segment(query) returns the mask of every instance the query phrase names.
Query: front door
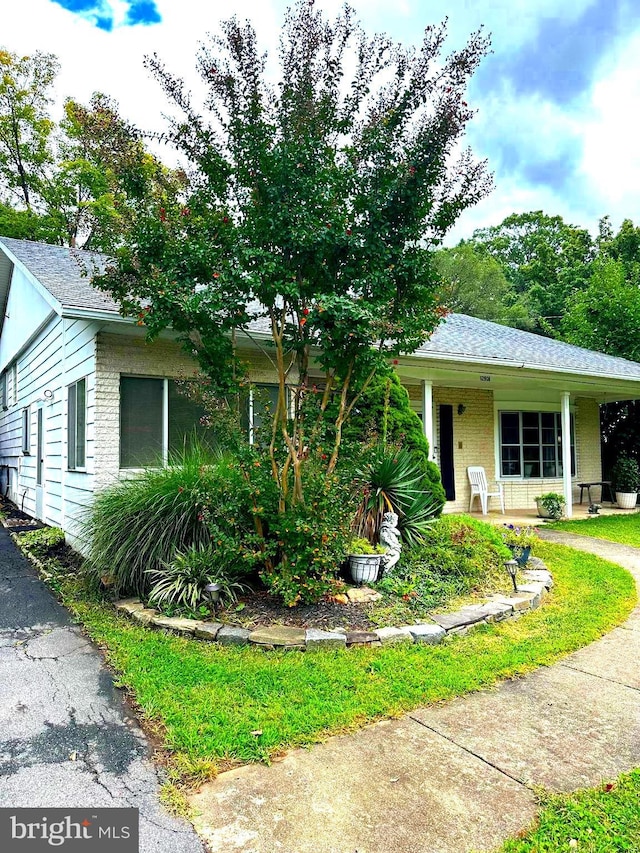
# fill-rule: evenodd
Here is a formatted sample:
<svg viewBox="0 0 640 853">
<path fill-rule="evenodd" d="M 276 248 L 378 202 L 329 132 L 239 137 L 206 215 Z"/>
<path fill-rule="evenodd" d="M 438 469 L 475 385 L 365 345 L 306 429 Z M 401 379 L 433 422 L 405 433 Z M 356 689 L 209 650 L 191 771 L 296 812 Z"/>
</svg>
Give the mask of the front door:
<svg viewBox="0 0 640 853">
<path fill-rule="evenodd" d="M 41 520 L 44 520 L 44 479 L 45 459 L 44 422 L 44 411 L 42 407 L 37 410 L 37 445 L 36 468 L 36 517 Z"/>
<path fill-rule="evenodd" d="M 455 500 L 454 444 L 453 427 L 453 406 L 444 404 L 438 406 L 439 422 L 439 460 L 442 482 L 445 492 L 447 501 L 451 501 Z"/>
</svg>

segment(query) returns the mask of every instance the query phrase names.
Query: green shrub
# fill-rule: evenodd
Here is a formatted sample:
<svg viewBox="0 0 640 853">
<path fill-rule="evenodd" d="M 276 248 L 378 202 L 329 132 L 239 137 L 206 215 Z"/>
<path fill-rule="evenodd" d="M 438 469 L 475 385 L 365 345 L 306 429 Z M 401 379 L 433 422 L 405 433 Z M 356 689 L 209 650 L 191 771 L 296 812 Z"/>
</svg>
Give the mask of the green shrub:
<svg viewBox="0 0 640 853">
<path fill-rule="evenodd" d="M 612 470 L 613 490 L 622 493 L 630 493 L 637 492 L 640 487 L 640 469 L 637 461 L 633 458 L 626 455 L 621 455 L 616 462 Z"/>
<path fill-rule="evenodd" d="M 184 552 L 193 546 L 207 546 L 213 543 L 224 550 L 225 558 L 252 569 L 255 552 L 251 517 L 242 500 L 242 475 L 228 456 L 215 457 L 194 446 L 166 469 L 148 469 L 135 478 L 121 481 L 97 494 L 84 522 L 82 535 L 88 552 L 87 571 L 91 577 L 109 583 L 115 595 L 130 594 L 145 595 L 149 587 L 149 572 L 173 562 L 176 553 Z"/>
<path fill-rule="evenodd" d="M 354 524 L 355 533 L 373 542 L 377 542 L 384 514 L 391 511 L 399 515 L 399 526 L 404 542 L 410 545 L 417 543 L 434 520 L 441 507 L 434 499 L 432 493 L 423 489 L 423 478 L 420 468 L 413 455 L 405 449 L 381 446 L 368 452 L 368 460 L 359 473 L 359 486 L 362 496 Z"/>
<path fill-rule="evenodd" d="M 403 549 L 400 561 L 390 574 L 377 584 L 377 588 L 390 593 L 403 596 L 420 609 L 436 607 L 453 598 L 487 588 L 506 577 L 502 563 L 511 558 L 511 553 L 502 540 L 501 532 L 491 525 L 465 516 L 441 516 L 427 531 L 421 543 L 409 549 Z"/>
<path fill-rule="evenodd" d="M 207 584 L 215 582 L 220 586 L 220 599 L 222 603 L 234 603 L 237 599 L 237 594 L 245 588 L 221 558 L 221 549 L 212 544 L 199 543 L 190 547 L 186 551 L 176 553 L 172 562 L 157 569 L 149 570 L 148 573 L 153 584 L 149 596 L 149 602 L 159 607 L 183 610 L 194 614 L 201 605 L 207 605 L 209 600 L 205 588 Z"/>
<path fill-rule="evenodd" d="M 279 596 L 291 607 L 299 602 L 309 603 L 319 600 L 323 595 L 334 591 L 339 570 L 347 552 L 347 545 L 352 536 L 351 525 L 357 504 L 350 483 L 338 475 L 327 478 L 322 467 L 309 465 L 305 489 L 305 503 L 286 507 L 283 512 L 277 512 L 273 501 L 266 502 L 264 518 L 266 543 L 265 550 L 269 555 L 271 565 L 264 570 L 261 577 L 272 593 Z"/>
<path fill-rule="evenodd" d="M 345 442 L 362 443 L 376 441 L 393 446 L 401 447 L 410 453 L 414 463 L 418 465 L 422 478 L 421 488 L 430 495 L 429 502 L 437 505 L 439 514 L 446 499 L 438 467 L 429 458 L 429 445 L 425 435 L 421 420 L 411 407 L 408 393 L 401 383 L 395 371 L 390 370 L 388 374 L 375 377 L 358 402 L 345 428 Z"/>
<path fill-rule="evenodd" d="M 386 553 L 386 549 L 382 546 L 378 545 L 373 545 L 368 539 L 361 537 L 356 537 L 349 541 L 347 548 L 349 555 L 364 555 L 368 556 L 373 555 L 380 555 Z"/>
<path fill-rule="evenodd" d="M 46 554 L 54 550 L 65 542 L 65 534 L 62 529 L 54 527 L 42 527 L 30 531 L 26 531 L 20 534 L 20 544 L 36 554 Z"/>
<path fill-rule="evenodd" d="M 552 519 L 558 520 L 564 515 L 565 500 L 564 496 L 558 493 L 549 492 L 536 497 L 533 499 L 541 506 L 542 506 Z"/>
</svg>

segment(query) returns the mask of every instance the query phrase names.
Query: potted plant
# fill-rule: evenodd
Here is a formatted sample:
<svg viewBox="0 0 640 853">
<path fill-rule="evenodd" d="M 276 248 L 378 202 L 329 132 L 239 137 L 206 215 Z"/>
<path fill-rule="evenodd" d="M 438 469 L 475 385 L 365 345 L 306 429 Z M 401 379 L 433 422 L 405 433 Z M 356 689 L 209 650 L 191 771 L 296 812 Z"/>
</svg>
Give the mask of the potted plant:
<svg viewBox="0 0 640 853">
<path fill-rule="evenodd" d="M 556 520 L 560 519 L 564 513 L 565 499 L 563 495 L 550 492 L 539 496 L 535 498 L 539 517 L 544 518 L 550 518 Z"/>
<path fill-rule="evenodd" d="M 613 487 L 615 491 L 616 502 L 619 508 L 630 509 L 635 508 L 637 501 L 637 494 L 640 483 L 640 470 L 637 461 L 629 456 L 624 455 L 619 457 L 613 468 L 612 473 Z"/>
<path fill-rule="evenodd" d="M 524 567 L 528 561 L 533 546 L 536 540 L 536 528 L 529 526 L 515 526 L 511 524 L 505 524 L 503 527 L 503 539 L 507 547 L 511 550 L 513 557 L 520 566 Z"/>
<path fill-rule="evenodd" d="M 358 584 L 375 582 L 378 576 L 381 558 L 385 551 L 383 547 L 371 544 L 366 538 L 359 537 L 351 540 L 349 548 L 348 558 L 351 575 L 354 582 Z"/>
</svg>

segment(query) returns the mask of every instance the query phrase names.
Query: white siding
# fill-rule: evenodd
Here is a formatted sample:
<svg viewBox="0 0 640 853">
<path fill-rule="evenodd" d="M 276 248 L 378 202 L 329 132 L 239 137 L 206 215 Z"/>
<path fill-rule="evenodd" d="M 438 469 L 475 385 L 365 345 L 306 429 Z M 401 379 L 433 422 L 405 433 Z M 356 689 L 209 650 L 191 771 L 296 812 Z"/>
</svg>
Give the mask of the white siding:
<svg viewBox="0 0 640 853">
<path fill-rule="evenodd" d="M 0 342 L 0 369 L 4 370 L 22 349 L 24 345 L 47 320 L 53 312 L 52 304 L 46 301 L 35 288 L 23 271 L 14 267 L 13 271 Z"/>
<path fill-rule="evenodd" d="M 62 319 L 56 316 L 45 325 L 26 349 L 17 358 L 17 398 L 14 403 L 11 371 L 7 372 L 9 408 L 0 414 L 0 465 L 5 466 L 4 486 L 9 476 L 9 497 L 31 515 L 36 516 L 36 486 L 38 409 L 42 409 L 44 432 L 43 505 L 42 520 L 49 524 L 62 527 L 73 535 L 74 520 L 89 501 L 93 490 L 94 470 L 95 354 L 96 324 L 85 320 Z M 87 378 L 87 437 L 86 472 L 67 471 L 67 389 L 69 384 L 83 377 Z M 30 431 L 30 455 L 22 454 L 22 411 L 29 407 Z"/>
</svg>

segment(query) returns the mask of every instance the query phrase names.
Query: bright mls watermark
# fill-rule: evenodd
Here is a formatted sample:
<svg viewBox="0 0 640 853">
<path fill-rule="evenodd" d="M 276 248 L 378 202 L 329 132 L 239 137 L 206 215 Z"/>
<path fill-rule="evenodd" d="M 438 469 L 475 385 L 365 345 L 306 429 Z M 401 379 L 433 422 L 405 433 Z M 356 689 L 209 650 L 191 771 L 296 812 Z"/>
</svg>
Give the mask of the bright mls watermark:
<svg viewBox="0 0 640 853">
<path fill-rule="evenodd" d="M 41 809 L 27 808 L 21 809 L 1 808 L 0 813 L 0 852 L 5 853 L 39 853 L 56 849 L 72 853 L 139 853 L 139 810 L 132 808 L 78 809 Z"/>
</svg>

